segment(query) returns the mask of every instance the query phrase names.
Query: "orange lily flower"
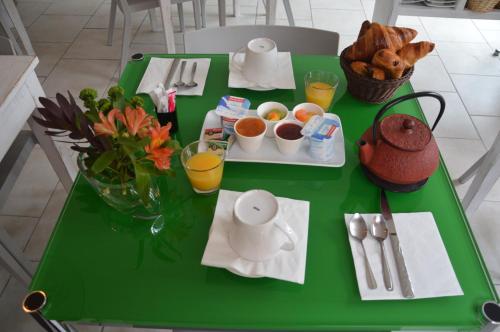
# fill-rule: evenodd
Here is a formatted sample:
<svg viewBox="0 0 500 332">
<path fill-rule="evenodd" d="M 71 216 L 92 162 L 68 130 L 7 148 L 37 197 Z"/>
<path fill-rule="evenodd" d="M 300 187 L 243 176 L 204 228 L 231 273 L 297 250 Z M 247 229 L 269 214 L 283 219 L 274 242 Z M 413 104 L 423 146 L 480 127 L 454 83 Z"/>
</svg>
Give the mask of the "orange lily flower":
<svg viewBox="0 0 500 332">
<path fill-rule="evenodd" d="M 172 126 L 170 122 L 166 125 L 161 127 L 160 123 L 156 120 L 152 120 L 154 121 L 154 123 L 150 130 L 149 134 L 151 138 L 151 141 L 149 145 L 150 149 L 153 150 L 159 147 L 166 141 L 170 138 L 169 133 L 169 131 L 171 127 Z"/>
<path fill-rule="evenodd" d="M 156 168 L 160 170 L 168 170 L 170 167 L 170 158 L 174 151 L 173 149 L 167 147 L 154 149 L 155 150 L 150 150 L 149 147 L 146 147 L 146 151 L 149 153 L 146 158 L 153 161 Z"/>
<path fill-rule="evenodd" d="M 130 135 L 134 136 L 138 133 L 140 133 L 140 136 L 145 136 L 146 132 L 145 128 L 149 127 L 151 124 L 152 117 L 145 112 L 144 109 L 139 107 L 135 109 L 129 107 L 125 107 L 125 114 L 118 118 L 126 127 Z"/>
<path fill-rule="evenodd" d="M 94 123 L 94 129 L 97 135 L 106 135 L 115 136 L 118 132 L 116 127 L 115 118 L 117 118 L 121 115 L 120 110 L 115 108 L 108 113 L 107 117 L 101 112 L 98 114 L 101 121 L 100 123 Z"/>
</svg>

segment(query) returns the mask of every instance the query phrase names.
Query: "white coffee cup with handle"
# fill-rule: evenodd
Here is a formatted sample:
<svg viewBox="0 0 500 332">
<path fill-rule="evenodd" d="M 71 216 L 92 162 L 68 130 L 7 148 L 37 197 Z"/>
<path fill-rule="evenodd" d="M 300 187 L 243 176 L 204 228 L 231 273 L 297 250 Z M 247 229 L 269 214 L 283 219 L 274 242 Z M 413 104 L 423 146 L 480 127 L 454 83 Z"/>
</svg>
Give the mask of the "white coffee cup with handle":
<svg viewBox="0 0 500 332">
<path fill-rule="evenodd" d="M 261 86 L 268 86 L 272 81 L 278 66 L 278 52 L 276 43 L 272 40 L 268 38 L 257 38 L 249 41 L 247 45 L 243 47 L 233 54 L 232 59 L 232 65 L 249 81 Z M 243 61 L 238 61 L 237 56 L 240 53 L 244 53 Z"/>
<path fill-rule="evenodd" d="M 235 202 L 233 212 L 234 222 L 229 233 L 229 243 L 232 249 L 243 258 L 252 261 L 264 261 L 272 258 L 278 254 L 281 250 L 290 251 L 295 249 L 298 239 L 296 234 L 290 226 L 284 220 L 279 218 L 279 202 L 273 194 L 264 190 L 251 190 L 241 194 Z"/>
</svg>

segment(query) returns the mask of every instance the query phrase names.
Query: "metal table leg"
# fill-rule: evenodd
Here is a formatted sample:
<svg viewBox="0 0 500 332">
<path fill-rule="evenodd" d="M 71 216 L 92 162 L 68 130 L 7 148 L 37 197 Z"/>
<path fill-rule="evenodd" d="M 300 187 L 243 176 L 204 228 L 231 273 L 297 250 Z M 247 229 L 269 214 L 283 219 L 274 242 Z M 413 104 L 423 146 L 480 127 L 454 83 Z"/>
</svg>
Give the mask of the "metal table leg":
<svg viewBox="0 0 500 332">
<path fill-rule="evenodd" d="M 481 332 L 492 332 L 500 326 L 500 305 L 492 301 L 488 301 L 482 305 L 481 310 L 482 318 L 485 324 L 481 330 Z"/>
<path fill-rule="evenodd" d="M 47 302 L 47 295 L 42 291 L 33 291 L 27 295 L 23 301 L 22 305 L 23 311 L 27 313 L 33 317 L 40 325 L 43 328 L 48 332 L 74 332 L 78 331 L 75 328 L 68 324 L 53 320 L 49 320 L 43 317 L 41 311 Z"/>
</svg>

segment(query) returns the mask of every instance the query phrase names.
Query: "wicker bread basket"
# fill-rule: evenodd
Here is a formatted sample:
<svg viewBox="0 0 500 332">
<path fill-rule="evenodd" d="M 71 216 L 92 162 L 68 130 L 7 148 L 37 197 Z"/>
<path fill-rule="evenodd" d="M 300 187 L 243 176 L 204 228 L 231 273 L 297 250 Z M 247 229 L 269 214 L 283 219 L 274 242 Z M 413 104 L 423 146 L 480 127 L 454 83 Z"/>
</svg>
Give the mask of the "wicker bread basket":
<svg viewBox="0 0 500 332">
<path fill-rule="evenodd" d="M 353 71 L 350 65 L 350 61 L 345 58 L 346 47 L 342 52 L 340 58 L 340 63 L 347 79 L 348 91 L 356 98 L 369 103 L 382 103 L 391 98 L 398 88 L 403 84 L 409 80 L 414 70 L 414 66 L 407 70 L 401 78 L 397 79 L 378 80 L 368 77 L 363 76 Z"/>
<path fill-rule="evenodd" d="M 480 12 L 488 12 L 493 10 L 498 3 L 499 5 L 500 1 L 498 0 L 468 0 L 467 7 L 469 9 L 473 11 Z"/>
</svg>

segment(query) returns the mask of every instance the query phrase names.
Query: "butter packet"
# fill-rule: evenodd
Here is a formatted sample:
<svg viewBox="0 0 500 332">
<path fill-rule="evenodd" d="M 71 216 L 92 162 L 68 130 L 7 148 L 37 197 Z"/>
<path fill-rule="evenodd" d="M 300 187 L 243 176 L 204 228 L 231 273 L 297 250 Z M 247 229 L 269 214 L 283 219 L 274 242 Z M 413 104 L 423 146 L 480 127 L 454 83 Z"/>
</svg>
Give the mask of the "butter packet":
<svg viewBox="0 0 500 332">
<path fill-rule="evenodd" d="M 309 137 L 310 141 L 309 153 L 314 158 L 321 161 L 325 161 L 331 159 L 334 153 L 335 135 L 339 132 L 340 124 L 338 120 L 331 114 L 325 113 L 322 117 L 315 115 L 309 120 L 301 131 L 301 132 L 305 137 Z"/>
<path fill-rule="evenodd" d="M 224 140 L 226 135 L 224 134 L 222 126 L 221 128 L 206 128 L 204 131 L 204 133 L 203 140 L 208 141 L 219 141 Z"/>
<path fill-rule="evenodd" d="M 223 155 L 224 151 L 228 151 L 232 145 L 234 141 L 234 136 L 231 136 L 227 137 L 227 140 L 213 141 L 207 141 L 207 150 L 212 151 L 219 155 Z"/>
</svg>

